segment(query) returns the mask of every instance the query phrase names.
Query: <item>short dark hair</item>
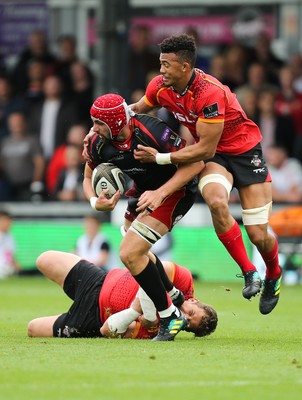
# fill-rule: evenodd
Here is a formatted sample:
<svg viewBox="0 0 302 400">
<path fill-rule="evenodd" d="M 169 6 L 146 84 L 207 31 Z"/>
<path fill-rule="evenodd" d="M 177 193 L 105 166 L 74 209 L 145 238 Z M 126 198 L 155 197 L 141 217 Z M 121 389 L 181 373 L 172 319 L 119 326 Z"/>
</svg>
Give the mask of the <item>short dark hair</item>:
<svg viewBox="0 0 302 400">
<path fill-rule="evenodd" d="M 195 333 L 195 337 L 203 337 L 209 335 L 214 332 L 217 326 L 218 321 L 218 317 L 216 311 L 209 305 L 198 301 L 197 306 L 205 311 L 205 314 L 201 320 L 197 328 L 189 329 L 188 331 Z"/>
<path fill-rule="evenodd" d="M 178 36 L 172 36 L 163 40 L 159 45 L 161 53 L 174 53 L 183 61 L 188 62 L 191 66 L 193 68 L 195 64 L 196 60 L 196 44 L 194 39 L 191 35 L 183 34 Z"/>
</svg>

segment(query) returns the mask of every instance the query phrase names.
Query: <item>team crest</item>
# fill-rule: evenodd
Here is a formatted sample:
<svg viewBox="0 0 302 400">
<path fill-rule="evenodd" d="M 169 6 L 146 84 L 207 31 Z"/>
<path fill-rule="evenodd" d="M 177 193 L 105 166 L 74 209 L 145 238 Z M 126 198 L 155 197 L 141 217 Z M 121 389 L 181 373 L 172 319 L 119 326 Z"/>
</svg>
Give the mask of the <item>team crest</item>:
<svg viewBox="0 0 302 400">
<path fill-rule="evenodd" d="M 255 166 L 255 167 L 259 167 L 261 164 L 261 160 L 258 155 L 254 155 L 252 161 L 251 159 L 251 164 Z"/>
</svg>

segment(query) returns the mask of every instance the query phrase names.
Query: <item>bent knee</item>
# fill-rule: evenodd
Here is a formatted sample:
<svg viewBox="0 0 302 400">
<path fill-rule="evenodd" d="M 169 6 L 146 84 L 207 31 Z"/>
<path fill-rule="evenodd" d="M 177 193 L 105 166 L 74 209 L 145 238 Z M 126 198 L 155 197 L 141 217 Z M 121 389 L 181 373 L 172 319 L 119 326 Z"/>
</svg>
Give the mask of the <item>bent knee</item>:
<svg viewBox="0 0 302 400">
<path fill-rule="evenodd" d="M 50 262 L 52 258 L 53 253 L 55 253 L 51 250 L 49 250 L 42 253 L 37 257 L 36 262 L 37 267 L 40 271 L 44 269 Z"/>
<path fill-rule="evenodd" d="M 33 320 L 32 320 L 28 323 L 27 330 L 27 334 L 29 337 L 33 337 L 37 336 L 36 334 L 37 320 L 35 319 Z"/>
</svg>

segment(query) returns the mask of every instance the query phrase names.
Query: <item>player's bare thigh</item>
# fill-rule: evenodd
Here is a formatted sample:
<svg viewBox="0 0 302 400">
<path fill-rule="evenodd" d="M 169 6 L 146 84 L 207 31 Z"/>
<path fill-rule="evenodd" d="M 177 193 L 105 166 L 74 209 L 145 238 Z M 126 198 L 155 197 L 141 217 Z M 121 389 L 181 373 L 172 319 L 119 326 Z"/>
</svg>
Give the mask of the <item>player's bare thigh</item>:
<svg viewBox="0 0 302 400">
<path fill-rule="evenodd" d="M 31 337 L 53 337 L 53 325 L 59 316 L 60 315 L 58 315 L 54 316 L 42 317 L 31 320 L 28 324 L 28 336 Z"/>
<path fill-rule="evenodd" d="M 55 282 L 62 287 L 64 283 L 66 277 L 69 272 L 81 259 L 80 257 L 74 254 L 57 251 L 50 250 L 43 253 L 37 258 L 36 263 L 39 270 L 47 277 Z"/>
<path fill-rule="evenodd" d="M 238 190 L 241 202 L 242 208 L 245 209 L 251 209 L 260 207 L 264 206 L 272 201 L 272 189 L 271 182 L 266 182 L 262 183 L 259 183 L 246 186 L 239 189 Z"/>
</svg>

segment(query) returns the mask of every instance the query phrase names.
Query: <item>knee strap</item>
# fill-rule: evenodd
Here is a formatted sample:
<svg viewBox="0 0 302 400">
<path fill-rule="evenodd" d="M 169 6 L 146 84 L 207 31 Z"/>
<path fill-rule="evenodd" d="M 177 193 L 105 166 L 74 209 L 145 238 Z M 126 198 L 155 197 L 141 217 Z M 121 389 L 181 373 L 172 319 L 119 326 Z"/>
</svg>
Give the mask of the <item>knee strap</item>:
<svg viewBox="0 0 302 400">
<path fill-rule="evenodd" d="M 155 244 L 162 236 L 157 232 L 143 223 L 135 219 L 132 223 L 129 229 L 136 233 L 137 234 L 149 243 L 151 246 Z"/>
<path fill-rule="evenodd" d="M 201 179 L 199 182 L 198 186 L 201 193 L 202 194 L 203 189 L 207 184 L 212 183 L 218 183 L 225 187 L 226 190 L 229 198 L 230 193 L 232 189 L 232 185 L 230 181 L 224 176 L 220 174 L 208 174 L 201 178 Z"/>
<path fill-rule="evenodd" d="M 268 223 L 270 213 L 272 206 L 272 202 L 269 202 L 269 203 L 261 207 L 250 209 L 242 210 L 242 216 L 243 224 L 246 225 L 253 225 L 264 224 Z"/>
</svg>

